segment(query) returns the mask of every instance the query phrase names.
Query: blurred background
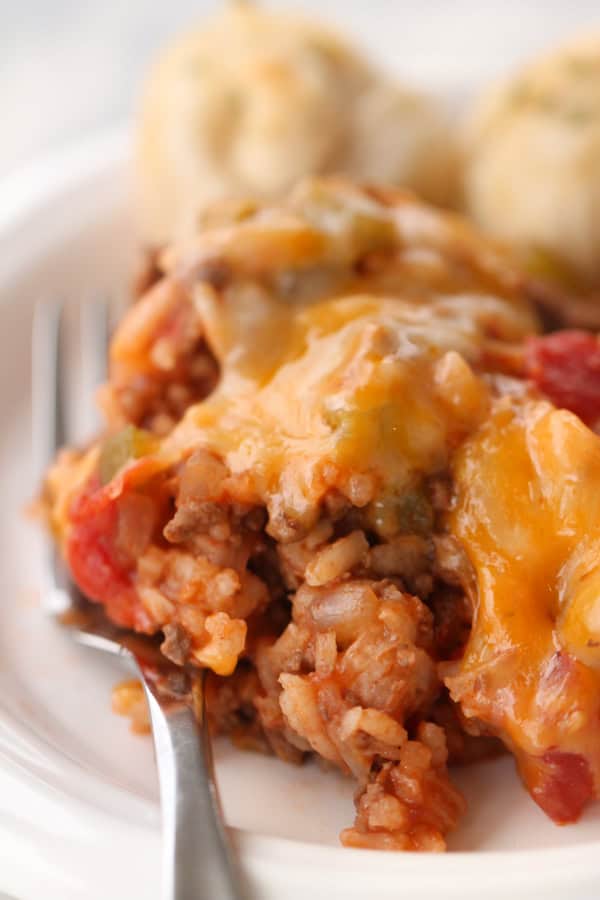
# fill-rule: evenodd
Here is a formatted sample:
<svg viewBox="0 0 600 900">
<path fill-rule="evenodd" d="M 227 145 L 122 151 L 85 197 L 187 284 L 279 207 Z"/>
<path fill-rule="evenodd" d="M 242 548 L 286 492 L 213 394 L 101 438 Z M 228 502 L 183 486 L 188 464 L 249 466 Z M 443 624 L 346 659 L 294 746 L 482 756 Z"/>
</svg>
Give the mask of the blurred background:
<svg viewBox="0 0 600 900">
<path fill-rule="evenodd" d="M 188 27 L 221 4 L 207 0 L 169 0 L 165 3 L 146 0 L 51 0 L 0 0 L 0 178 L 41 154 L 92 133 L 127 122 L 134 108 L 146 67 L 159 47 L 171 36 Z M 460 94 L 481 79 L 493 77 L 536 50 L 593 25 L 600 27 L 600 6 L 597 0 L 528 0 L 422 0 L 416 3 L 394 0 L 271 0 L 270 6 L 299 8 L 312 12 L 346 30 L 380 58 L 382 63 L 420 84 Z M 377 19 L 392 9 L 397 27 L 381 30 Z"/>
</svg>

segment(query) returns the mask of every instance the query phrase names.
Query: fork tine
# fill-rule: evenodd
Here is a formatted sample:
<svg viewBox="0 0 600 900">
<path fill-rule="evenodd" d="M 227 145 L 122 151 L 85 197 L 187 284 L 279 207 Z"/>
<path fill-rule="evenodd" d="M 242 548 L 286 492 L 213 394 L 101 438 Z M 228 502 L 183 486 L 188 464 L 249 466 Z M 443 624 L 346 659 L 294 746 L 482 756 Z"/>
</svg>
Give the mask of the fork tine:
<svg viewBox="0 0 600 900">
<path fill-rule="evenodd" d="M 59 447 L 66 442 L 66 424 L 63 386 L 60 371 L 60 353 L 62 312 L 64 305 L 62 301 L 38 301 L 34 310 L 32 337 L 32 436 L 34 463 L 37 477 L 41 479 L 54 458 Z"/>
<path fill-rule="evenodd" d="M 96 389 L 106 380 L 107 370 L 107 354 L 110 313 L 110 305 L 106 296 L 100 296 L 82 304 L 80 312 L 80 349 L 83 408 L 82 426 L 86 437 L 98 429 L 99 421 L 98 411 L 93 401 Z"/>
<path fill-rule="evenodd" d="M 64 395 L 64 384 L 61 374 L 61 338 L 63 327 L 63 311 L 64 305 L 62 301 L 39 301 L 34 308 L 32 332 L 32 447 L 37 479 L 41 482 L 58 449 L 66 441 L 66 405 Z M 42 559 L 44 588 L 42 594 L 42 604 L 49 613 L 58 613 L 70 607 L 69 583 L 58 561 L 53 541 L 48 536 L 43 544 Z"/>
</svg>

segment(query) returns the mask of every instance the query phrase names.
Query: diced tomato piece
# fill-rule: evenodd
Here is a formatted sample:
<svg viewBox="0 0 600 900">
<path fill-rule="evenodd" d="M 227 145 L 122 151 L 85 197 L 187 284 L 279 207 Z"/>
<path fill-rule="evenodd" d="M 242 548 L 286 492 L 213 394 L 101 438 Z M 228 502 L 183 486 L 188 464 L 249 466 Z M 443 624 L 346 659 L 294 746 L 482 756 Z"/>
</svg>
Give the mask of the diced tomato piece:
<svg viewBox="0 0 600 900">
<path fill-rule="evenodd" d="M 74 580 L 87 598 L 104 604 L 108 615 L 118 624 L 133 629 L 136 619 L 135 610 L 137 599 L 130 572 L 116 557 L 114 542 L 118 521 L 117 500 L 110 497 L 107 492 L 96 484 L 92 485 L 74 501 L 71 511 L 71 528 L 67 545 L 67 560 Z"/>
<path fill-rule="evenodd" d="M 134 584 L 135 559 L 129 558 L 117 544 L 119 521 L 119 505 L 126 493 L 140 478 L 155 473 L 157 466 L 148 458 L 139 461 L 103 487 L 95 476 L 75 499 L 70 510 L 70 527 L 66 549 L 67 560 L 73 579 L 88 599 L 102 603 L 105 607 L 107 615 L 116 623 L 124 627 L 144 631 L 148 629 L 148 619 L 140 602 Z"/>
<path fill-rule="evenodd" d="M 532 337 L 527 341 L 525 351 L 525 374 L 557 407 L 569 409 L 590 425 L 600 419 L 600 341 L 597 336 L 588 332 L 575 330 L 565 330 L 540 337 Z"/>
<path fill-rule="evenodd" d="M 584 807 L 594 794 L 593 779 L 589 764 L 585 757 L 579 754 L 550 749 L 540 758 L 529 758 L 521 767 L 522 774 L 533 799 L 549 817 L 559 824 L 565 824 L 576 821 L 580 816 Z"/>
</svg>

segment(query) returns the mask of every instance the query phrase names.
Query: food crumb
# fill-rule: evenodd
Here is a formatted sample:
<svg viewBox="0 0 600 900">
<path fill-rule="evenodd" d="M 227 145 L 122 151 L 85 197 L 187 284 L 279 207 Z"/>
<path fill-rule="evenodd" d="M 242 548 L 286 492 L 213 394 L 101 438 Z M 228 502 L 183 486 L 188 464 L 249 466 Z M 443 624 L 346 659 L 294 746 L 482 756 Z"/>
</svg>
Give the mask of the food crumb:
<svg viewBox="0 0 600 900">
<path fill-rule="evenodd" d="M 149 711 L 142 684 L 138 679 L 129 679 L 114 686 L 112 693 L 112 710 L 117 714 L 129 718 L 131 731 L 136 734 L 148 734 L 151 730 L 150 726 Z"/>
</svg>

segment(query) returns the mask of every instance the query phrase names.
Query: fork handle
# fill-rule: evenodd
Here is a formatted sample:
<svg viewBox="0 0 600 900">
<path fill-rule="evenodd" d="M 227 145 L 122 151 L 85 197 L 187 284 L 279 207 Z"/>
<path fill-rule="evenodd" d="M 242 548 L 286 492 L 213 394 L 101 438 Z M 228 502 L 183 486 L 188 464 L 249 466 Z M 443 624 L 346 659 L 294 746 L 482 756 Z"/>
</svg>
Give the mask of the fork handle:
<svg viewBox="0 0 600 900">
<path fill-rule="evenodd" d="M 149 683 L 142 677 L 150 714 L 159 781 L 162 817 L 163 849 L 162 872 L 162 900 L 245 900 L 240 878 L 229 845 L 223 822 L 214 775 L 211 746 L 205 714 L 203 684 L 199 707 L 195 714 L 188 706 L 170 704 L 159 697 Z"/>
</svg>

